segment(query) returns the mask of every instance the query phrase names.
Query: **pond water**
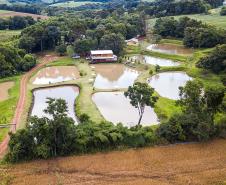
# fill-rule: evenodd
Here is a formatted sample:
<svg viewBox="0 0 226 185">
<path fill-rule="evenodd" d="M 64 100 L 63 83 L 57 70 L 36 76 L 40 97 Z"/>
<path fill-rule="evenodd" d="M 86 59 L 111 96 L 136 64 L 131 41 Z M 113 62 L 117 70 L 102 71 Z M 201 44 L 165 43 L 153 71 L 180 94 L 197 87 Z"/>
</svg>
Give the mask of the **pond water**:
<svg viewBox="0 0 226 185">
<path fill-rule="evenodd" d="M 60 82 L 73 80 L 79 78 L 79 72 L 76 67 L 72 66 L 57 66 L 55 67 L 47 67 L 40 70 L 31 80 L 33 84 L 47 84 L 56 83 Z"/>
<path fill-rule="evenodd" d="M 160 96 L 175 100 L 179 99 L 179 87 L 181 86 L 185 86 L 186 82 L 190 80 L 192 80 L 192 78 L 188 76 L 185 72 L 163 72 L 165 73 L 160 73 L 151 77 L 152 78 L 148 79 L 148 83 L 149 83 L 151 87 L 155 88 L 155 89 L 159 94 Z"/>
<path fill-rule="evenodd" d="M 10 89 L 14 86 L 14 82 L 2 82 L 4 83 L 0 83 L 0 101 L 4 101 L 4 100 L 8 99 L 9 95 L 8 93 L 9 89 Z"/>
<path fill-rule="evenodd" d="M 67 102 L 68 110 L 68 116 L 72 118 L 77 124 L 77 120 L 76 118 L 74 104 L 75 104 L 75 100 L 79 93 L 79 88 L 74 86 L 62 86 L 60 87 L 53 87 L 40 89 L 34 90 L 33 94 L 34 96 L 34 105 L 32 109 L 31 115 L 33 116 L 35 115 L 39 117 L 47 116 L 48 118 L 48 115 L 44 113 L 44 109 L 48 108 L 47 107 L 47 103 L 46 102 L 48 97 L 53 98 L 59 99 L 59 98 L 63 99 Z"/>
<path fill-rule="evenodd" d="M 178 62 L 176 62 L 172 60 L 159 58 L 145 55 L 135 55 L 137 56 L 133 56 L 132 59 L 134 60 L 138 60 L 148 64 L 154 65 L 165 66 L 178 66 L 181 64 Z"/>
<path fill-rule="evenodd" d="M 136 125 L 139 119 L 139 117 L 138 110 L 135 108 L 130 104 L 130 100 L 124 96 L 123 92 L 99 92 L 94 94 L 92 98 L 94 102 L 105 119 L 115 124 L 119 123 L 120 121 L 124 125 L 129 127 L 134 126 Z M 146 107 L 145 110 L 141 123 L 143 126 L 158 124 L 159 122 L 157 116 L 154 111 L 152 107 Z"/>
<path fill-rule="evenodd" d="M 127 67 L 122 64 L 98 64 L 90 66 L 95 70 L 95 71 L 97 75 L 95 80 L 94 82 L 94 86 L 95 88 L 104 89 L 125 88 L 126 88 L 132 85 L 139 75 L 139 73 L 138 71 Z"/>
<path fill-rule="evenodd" d="M 169 54 L 173 54 L 186 55 L 191 55 L 193 53 L 193 49 L 187 48 L 186 48 L 183 46 L 171 44 L 152 44 L 146 48 L 149 50 L 151 50 L 157 52 Z"/>
</svg>

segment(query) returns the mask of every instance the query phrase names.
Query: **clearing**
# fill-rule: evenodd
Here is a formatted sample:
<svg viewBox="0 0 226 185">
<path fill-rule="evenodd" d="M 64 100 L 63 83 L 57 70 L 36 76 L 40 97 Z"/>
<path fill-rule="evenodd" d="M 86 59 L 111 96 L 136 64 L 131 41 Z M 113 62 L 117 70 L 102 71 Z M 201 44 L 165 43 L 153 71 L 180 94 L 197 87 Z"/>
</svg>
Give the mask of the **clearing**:
<svg viewBox="0 0 226 185">
<path fill-rule="evenodd" d="M 6 17 L 21 16 L 30 16 L 35 19 L 37 20 L 39 18 L 44 19 L 48 19 L 49 17 L 47 16 L 35 14 L 27 13 L 18 12 L 10 11 L 0 10 L 0 16 L 2 17 Z"/>
<path fill-rule="evenodd" d="M 58 7 L 77 7 L 88 4 L 98 4 L 96 3 L 101 4 L 101 2 L 87 1 L 77 1 L 79 2 L 73 1 L 66 1 L 68 2 L 56 3 L 49 6 Z"/>
<path fill-rule="evenodd" d="M 0 174 L 0 181 L 15 185 L 39 185 L 56 184 L 105 185 L 176 185 L 183 185 L 187 184 L 198 185 L 222 184 L 223 185 L 226 179 L 226 140 L 216 140 L 206 143 L 184 144 L 154 147 L 139 149 L 132 149 L 125 151 L 118 151 L 106 153 L 101 153 L 90 155 L 65 157 L 48 160 L 42 160 L 24 163 L 8 166 L 2 166 L 2 177 Z"/>
</svg>

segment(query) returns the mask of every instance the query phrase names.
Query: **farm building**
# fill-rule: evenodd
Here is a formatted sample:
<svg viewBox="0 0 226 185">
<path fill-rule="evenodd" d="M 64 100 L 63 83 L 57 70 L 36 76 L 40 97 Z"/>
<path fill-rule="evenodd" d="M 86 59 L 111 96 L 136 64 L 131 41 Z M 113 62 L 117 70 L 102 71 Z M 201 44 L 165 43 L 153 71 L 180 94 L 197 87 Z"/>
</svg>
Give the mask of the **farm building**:
<svg viewBox="0 0 226 185">
<path fill-rule="evenodd" d="M 92 50 L 91 53 L 90 57 L 91 59 L 91 63 L 107 62 L 116 62 L 117 60 L 117 56 L 113 54 L 113 51 L 111 50 Z"/>
</svg>

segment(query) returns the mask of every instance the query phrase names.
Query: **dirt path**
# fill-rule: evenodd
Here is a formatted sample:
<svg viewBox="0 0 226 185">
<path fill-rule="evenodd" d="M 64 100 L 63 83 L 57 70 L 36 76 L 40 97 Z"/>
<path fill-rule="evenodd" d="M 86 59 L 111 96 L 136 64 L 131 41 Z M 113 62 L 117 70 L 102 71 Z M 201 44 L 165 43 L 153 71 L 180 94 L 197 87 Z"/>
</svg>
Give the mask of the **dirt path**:
<svg viewBox="0 0 226 185">
<path fill-rule="evenodd" d="M 65 157 L 49 160 L 43 160 L 30 162 L 9 166 L 5 169 L 0 167 L 0 172 L 2 171 L 12 177 L 11 185 L 47 185 L 51 184 L 76 185 L 76 184 L 83 185 L 223 185 L 226 180 L 226 140 L 216 140 L 207 143 L 185 144 L 166 146 L 162 146 L 152 147 L 134 150 L 120 151 L 90 155 Z"/>
<path fill-rule="evenodd" d="M 39 69 L 43 66 L 57 59 L 59 57 L 52 55 L 47 55 L 43 57 L 42 57 L 40 61 L 41 61 L 37 66 L 33 68 L 28 72 L 23 75 L 20 82 L 20 96 L 17 105 L 12 123 L 13 124 L 10 129 L 11 132 L 15 132 L 18 127 L 19 127 L 19 123 L 21 119 L 21 115 L 22 116 L 26 101 L 27 85 L 28 81 L 31 76 L 33 72 Z M 0 147 L 0 157 L 2 157 L 5 153 L 6 152 L 9 140 L 9 136 L 8 136 L 1 142 Z"/>
</svg>

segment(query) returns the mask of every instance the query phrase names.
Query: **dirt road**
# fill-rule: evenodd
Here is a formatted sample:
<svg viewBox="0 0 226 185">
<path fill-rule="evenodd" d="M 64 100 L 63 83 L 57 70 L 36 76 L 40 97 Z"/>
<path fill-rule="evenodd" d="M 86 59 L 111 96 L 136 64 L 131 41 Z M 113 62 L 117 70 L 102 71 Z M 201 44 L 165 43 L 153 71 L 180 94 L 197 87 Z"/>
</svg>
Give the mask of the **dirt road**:
<svg viewBox="0 0 226 185">
<path fill-rule="evenodd" d="M 10 184 L 15 185 L 55 185 L 59 184 L 66 185 L 142 185 L 214 185 L 212 184 L 223 185 L 226 180 L 226 140 L 217 140 L 206 143 L 188 144 L 175 145 L 162 147 L 160 146 L 134 150 L 120 151 L 99 154 L 59 158 L 50 160 L 44 160 L 36 161 L 14 165 L 5 169 L 5 174 L 8 174 L 12 179 Z"/>
<path fill-rule="evenodd" d="M 31 76 L 33 72 L 39 69 L 43 66 L 52 61 L 56 60 L 59 57 L 52 55 L 46 55 L 40 59 L 41 62 L 35 67 L 33 68 L 28 72 L 23 75 L 20 82 L 20 96 L 17 105 L 12 123 L 13 124 L 10 129 L 10 131 L 15 132 L 16 128 L 18 128 L 21 117 L 22 116 L 26 101 L 26 97 L 27 85 L 28 81 Z M 9 140 L 9 136 L 7 136 L 0 144 L 0 157 L 1 157 L 5 154 L 8 144 Z"/>
</svg>

